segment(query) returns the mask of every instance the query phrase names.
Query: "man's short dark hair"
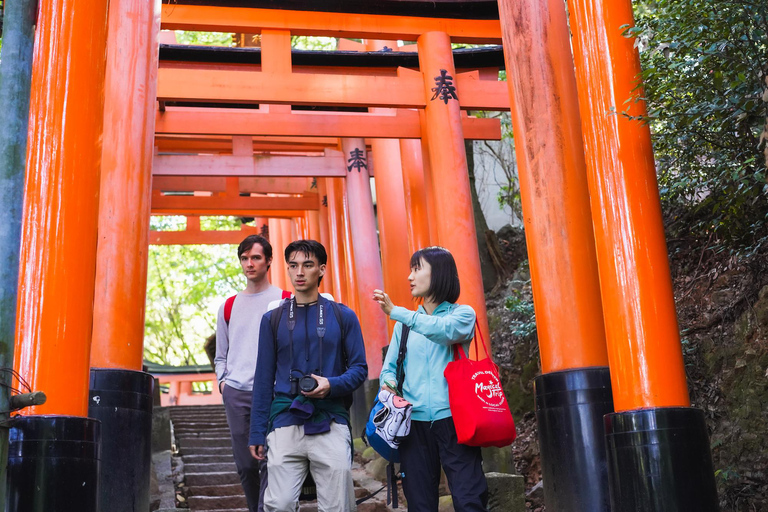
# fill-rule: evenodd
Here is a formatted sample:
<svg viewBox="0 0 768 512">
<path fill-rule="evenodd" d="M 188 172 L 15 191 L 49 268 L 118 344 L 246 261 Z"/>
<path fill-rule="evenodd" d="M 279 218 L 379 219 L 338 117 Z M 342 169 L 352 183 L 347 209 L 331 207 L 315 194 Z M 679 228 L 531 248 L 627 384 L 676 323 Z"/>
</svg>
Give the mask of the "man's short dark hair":
<svg viewBox="0 0 768 512">
<path fill-rule="evenodd" d="M 265 258 L 268 261 L 272 259 L 273 251 L 271 244 L 267 239 L 260 235 L 249 235 L 239 244 L 237 253 L 238 255 L 238 259 L 246 252 L 250 251 L 253 246 L 258 243 L 262 247 Z"/>
<path fill-rule="evenodd" d="M 412 268 L 421 266 L 421 260 L 425 261 L 431 266 L 431 274 L 430 285 L 426 296 L 438 304 L 446 301 L 454 304 L 458 299 L 460 294 L 460 283 L 456 264 L 452 255 L 447 249 L 437 246 L 433 246 L 418 250 L 412 256 L 410 262 L 410 267 Z"/>
<path fill-rule="evenodd" d="M 323 245 L 315 240 L 297 240 L 292 242 L 286 247 L 284 252 L 285 262 L 289 263 L 290 256 L 297 252 L 304 254 L 308 258 L 315 257 L 317 260 L 319 265 L 325 265 L 327 262 L 327 254 Z M 318 279 L 318 285 L 322 280 L 322 276 Z"/>
</svg>

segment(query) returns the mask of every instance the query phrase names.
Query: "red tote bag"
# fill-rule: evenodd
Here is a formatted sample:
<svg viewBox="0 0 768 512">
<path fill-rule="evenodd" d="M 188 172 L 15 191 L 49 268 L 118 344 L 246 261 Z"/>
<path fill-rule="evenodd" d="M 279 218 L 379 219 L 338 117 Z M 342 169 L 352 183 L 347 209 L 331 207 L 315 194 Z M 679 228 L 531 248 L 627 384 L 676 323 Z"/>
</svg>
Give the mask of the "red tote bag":
<svg viewBox="0 0 768 512">
<path fill-rule="evenodd" d="M 454 360 L 447 364 L 444 374 L 449 387 L 449 401 L 459 443 L 471 446 L 487 447 L 491 446 L 502 447 L 511 444 L 516 436 L 515 425 L 500 382 L 498 368 L 490 357 L 480 360 L 472 360 L 468 358 L 461 343 L 453 344 Z M 486 352 L 489 353 L 480 329 L 476 323 L 476 332 L 480 337 Z M 478 357 L 477 342 L 475 344 L 476 359 Z"/>
</svg>

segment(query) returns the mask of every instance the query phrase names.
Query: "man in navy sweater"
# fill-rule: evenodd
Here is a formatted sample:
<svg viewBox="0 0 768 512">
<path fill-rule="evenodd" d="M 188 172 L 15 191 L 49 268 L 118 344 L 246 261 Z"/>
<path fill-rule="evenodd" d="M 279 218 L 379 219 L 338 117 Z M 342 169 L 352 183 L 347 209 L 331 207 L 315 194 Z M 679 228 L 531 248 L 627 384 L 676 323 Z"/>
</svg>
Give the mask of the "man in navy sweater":
<svg viewBox="0 0 768 512">
<path fill-rule="evenodd" d="M 346 306 L 332 303 L 318 294 L 318 286 L 325 272 L 327 257 L 325 248 L 313 239 L 291 242 L 285 250 L 285 257 L 295 296 L 285 301 L 276 309 L 265 314 L 261 322 L 257 365 L 254 379 L 249 446 L 253 457 L 262 460 L 267 454 L 269 481 L 264 497 L 264 509 L 268 512 L 293 512 L 297 510 L 301 486 L 310 469 L 316 484 L 319 511 L 342 512 L 355 510 L 354 492 L 351 474 L 351 437 L 348 411 L 344 402 L 366 379 L 368 372 L 361 329 L 356 315 Z M 275 338 L 273 334 L 272 315 L 279 315 Z"/>
</svg>

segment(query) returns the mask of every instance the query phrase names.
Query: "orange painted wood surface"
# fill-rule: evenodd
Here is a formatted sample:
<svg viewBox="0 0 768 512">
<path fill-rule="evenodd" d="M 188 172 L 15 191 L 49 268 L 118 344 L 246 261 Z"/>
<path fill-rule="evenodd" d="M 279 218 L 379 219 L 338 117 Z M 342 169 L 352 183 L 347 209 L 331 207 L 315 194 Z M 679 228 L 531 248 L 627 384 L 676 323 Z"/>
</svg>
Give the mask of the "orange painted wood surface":
<svg viewBox="0 0 768 512">
<path fill-rule="evenodd" d="M 430 162 L 434 174 L 431 185 L 434 200 L 429 210 L 430 220 L 436 225 L 439 244 L 452 252 L 457 264 L 461 287 L 460 303 L 472 306 L 475 310 L 480 329 L 488 334 L 488 324 L 480 263 L 468 175 L 465 146 L 461 126 L 460 102 L 464 97 L 462 88 L 454 82 L 458 99 L 450 98 L 446 101 L 435 95 L 436 79 L 444 69 L 447 76 L 455 77 L 450 39 L 446 33 L 430 32 L 419 37 L 418 42 L 420 66 L 424 76 L 422 89 L 427 105 L 425 113 Z M 484 357 L 484 349 L 479 347 L 480 358 Z"/>
<path fill-rule="evenodd" d="M 464 20 L 443 18 L 409 17 L 400 16 L 297 11 L 273 9 L 226 8 L 211 6 L 179 5 L 181 4 L 163 4 L 162 29 L 246 33 L 258 33 L 265 29 L 288 30 L 294 35 L 341 37 L 356 39 L 388 39 L 412 41 L 427 31 L 440 31 L 448 33 L 455 42 L 486 44 L 500 44 L 501 38 L 499 20 Z"/>
<path fill-rule="evenodd" d="M 29 133 L 21 243 L 19 286 L 14 367 L 35 391 L 44 391 L 47 396 L 46 404 L 24 409 L 23 414 L 53 414 L 87 416 L 99 202 L 99 190 L 108 15 L 106 2 L 83 3 L 66 0 L 50 0 L 39 3 L 31 88 Z"/>
<path fill-rule="evenodd" d="M 344 139 L 342 141 L 342 150 L 347 160 L 345 167 L 347 174 L 345 181 L 348 204 L 347 216 L 351 238 L 351 253 L 354 263 L 355 286 L 357 291 L 360 320 L 368 356 L 369 378 L 377 378 L 381 370 L 382 360 L 380 356 L 382 348 L 388 344 L 386 316 L 382 312 L 378 304 L 371 299 L 374 289 L 384 289 L 376 219 L 374 213 L 367 156 L 356 165 L 355 154 L 365 155 L 365 144 L 362 138 Z"/>
<path fill-rule="evenodd" d="M 572 54 L 564 4 L 559 0 L 542 0 L 531 2 L 500 0 L 499 5 L 502 20 L 508 84 L 512 107 L 512 120 L 535 310 L 542 369 L 544 373 L 584 367 L 607 366 L 608 362 L 584 152 Z"/>
<path fill-rule="evenodd" d="M 343 156 L 337 151 L 327 150 L 325 154 L 316 156 L 260 155 L 249 156 L 233 155 L 154 155 L 153 174 L 157 176 L 205 176 L 280 177 L 344 177 Z"/>
<path fill-rule="evenodd" d="M 319 237 L 317 240 L 321 242 L 325 248 L 328 256 L 328 261 L 326 273 L 323 282 L 326 291 L 330 292 L 338 302 L 339 298 L 338 292 L 336 292 L 335 275 L 338 263 L 332 256 L 331 240 L 329 230 L 329 215 L 326 180 L 324 179 L 317 179 L 316 184 L 320 202 L 318 212 L 318 227 Z"/>
<path fill-rule="evenodd" d="M 183 68 L 172 68 L 162 67 L 159 71 L 157 99 L 165 101 L 200 101 L 254 103 L 275 103 L 280 104 L 409 108 L 423 108 L 428 100 L 423 94 L 423 80 L 414 74 L 407 74 L 397 77 L 309 74 L 300 75 L 281 73 L 211 70 L 191 67 Z M 506 86 L 503 82 L 483 80 L 474 72 L 455 75 L 457 86 L 463 91 L 461 108 L 468 110 L 509 110 L 509 99 Z"/>
<path fill-rule="evenodd" d="M 606 2 L 594 0 L 576 0 L 569 4 L 570 20 L 588 175 L 606 329 L 614 405 L 616 412 L 651 407 L 690 406 L 677 321 L 649 127 L 639 119 L 646 111 L 642 90 L 636 82 L 641 70 L 634 38 L 624 36 L 626 28 L 634 25 L 632 5 L 629 0 Z"/>
<path fill-rule="evenodd" d="M 347 277 L 346 253 L 344 226 L 343 198 L 339 195 L 341 179 L 334 179 L 320 178 L 317 183 L 322 183 L 320 190 L 326 198 L 329 232 L 329 246 L 326 247 L 328 255 L 328 264 L 332 266 L 332 277 L 336 300 L 352 307 L 349 291 L 349 281 Z"/>
<path fill-rule="evenodd" d="M 279 218 L 269 218 L 268 222 L 269 234 L 269 240 L 273 250 L 273 260 L 270 269 L 270 280 L 272 284 L 284 290 L 292 290 L 288 281 L 287 283 L 287 276 L 285 270 L 285 265 L 283 253 L 283 249 L 286 245 L 283 241 Z"/>
<path fill-rule="evenodd" d="M 303 177 L 296 178 L 274 177 L 257 178 L 239 177 L 239 192 L 252 193 L 298 194 L 313 193 L 312 186 L 312 179 Z M 172 176 L 153 176 L 152 181 L 153 190 L 168 192 L 183 192 L 206 191 L 214 193 L 226 191 L 226 177 Z"/>
<path fill-rule="evenodd" d="M 404 194 L 404 199 L 407 223 L 409 251 L 412 255 L 416 250 L 430 245 L 429 222 L 426 204 L 426 191 L 422 150 L 422 144 L 420 140 L 399 140 L 400 148 Z"/>
<path fill-rule="evenodd" d="M 324 113 L 298 112 L 284 113 L 256 110 L 167 107 L 165 111 L 157 111 L 155 133 L 162 134 L 281 136 L 391 138 L 398 139 L 419 138 L 421 134 L 418 112 L 411 110 L 399 110 L 396 114 Z M 501 140 L 500 120 L 496 119 L 464 117 L 462 123 L 465 138 L 472 140 Z"/>
<path fill-rule="evenodd" d="M 318 210 L 318 198 L 316 194 L 308 195 L 301 197 L 283 197 L 263 196 L 255 197 L 219 195 L 215 196 L 189 196 L 161 195 L 155 192 L 152 197 L 152 213 L 156 214 L 160 213 L 177 212 L 174 214 L 194 214 L 199 211 L 257 211 L 262 212 L 295 210 L 293 211 Z M 221 215 L 231 215 L 231 213 L 221 213 Z M 301 213 L 290 216 L 304 215 Z M 247 216 L 258 216 L 255 214 Z"/>
<path fill-rule="evenodd" d="M 158 37 L 160 21 L 160 6 L 158 2 L 142 0 L 112 0 L 109 4 L 109 20 L 107 66 L 105 87 L 104 127 L 100 193 L 99 220 L 91 362 L 92 367 L 141 370 L 143 362 L 144 320 L 147 278 L 149 221 L 151 202 L 154 112 L 158 57 Z"/>
<path fill-rule="evenodd" d="M 232 148 L 232 137 L 224 136 L 208 136 L 204 137 L 183 135 L 161 135 L 155 136 L 155 146 L 160 154 L 186 153 L 231 154 Z M 284 137 L 253 137 L 253 153 L 295 151 L 301 151 L 307 153 L 322 154 L 325 149 L 338 147 L 338 139 L 325 137 L 295 138 L 288 140 Z"/>
<path fill-rule="evenodd" d="M 243 226 L 242 230 L 232 230 L 202 231 L 198 230 L 172 231 L 149 231 L 149 245 L 205 245 L 228 244 L 238 245 L 246 236 L 253 234 L 260 234 L 260 228 L 249 226 Z"/>
</svg>

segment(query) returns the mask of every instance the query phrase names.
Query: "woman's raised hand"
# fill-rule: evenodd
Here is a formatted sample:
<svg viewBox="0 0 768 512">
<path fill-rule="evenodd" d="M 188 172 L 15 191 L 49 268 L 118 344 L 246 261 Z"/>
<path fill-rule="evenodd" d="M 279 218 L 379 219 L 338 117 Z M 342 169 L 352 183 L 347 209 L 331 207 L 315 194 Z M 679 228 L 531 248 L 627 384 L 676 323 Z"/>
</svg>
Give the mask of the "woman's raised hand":
<svg viewBox="0 0 768 512">
<path fill-rule="evenodd" d="M 391 314 L 394 305 L 390 298 L 384 291 L 378 289 L 374 289 L 372 299 L 377 302 L 378 302 L 383 312 L 388 316 Z"/>
</svg>

